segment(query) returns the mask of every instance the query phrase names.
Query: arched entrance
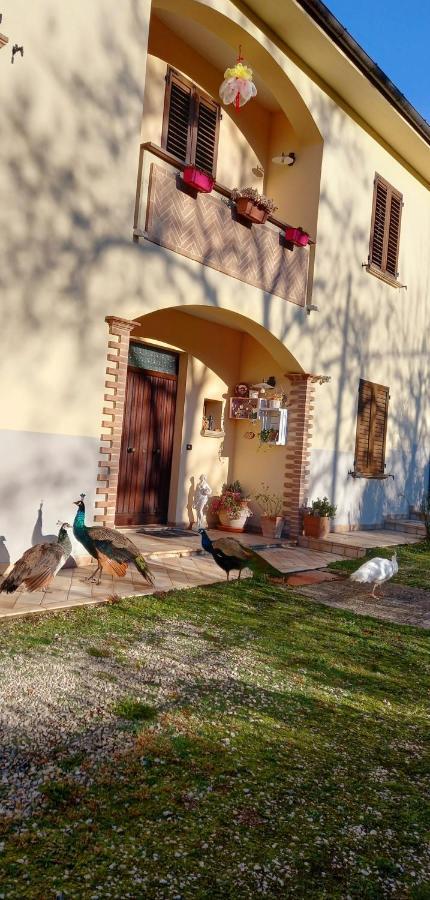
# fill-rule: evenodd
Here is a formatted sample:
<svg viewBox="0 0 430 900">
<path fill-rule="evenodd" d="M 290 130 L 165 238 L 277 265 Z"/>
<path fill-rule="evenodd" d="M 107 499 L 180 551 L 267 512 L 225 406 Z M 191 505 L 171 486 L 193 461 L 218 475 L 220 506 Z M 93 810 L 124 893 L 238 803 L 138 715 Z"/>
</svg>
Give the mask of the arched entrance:
<svg viewBox="0 0 430 900">
<path fill-rule="evenodd" d="M 106 484 L 99 486 L 98 521 L 134 526 L 147 521 L 163 521 L 188 526 L 192 520 L 192 493 L 198 478 L 204 471 L 216 494 L 224 482 L 238 479 L 249 495 L 259 491 L 262 482 L 282 497 L 290 534 L 295 537 L 299 528 L 299 510 L 306 492 L 311 435 L 311 403 L 313 384 L 289 350 L 268 331 L 257 323 L 231 311 L 200 306 L 159 310 L 131 322 L 108 316 L 110 348 L 108 374 L 114 373 L 112 407 L 103 409 L 111 417 L 102 424 L 108 430 L 99 479 Z M 262 449 L 256 432 L 252 441 L 249 423 L 232 420 L 229 415 L 229 399 L 237 382 L 253 384 L 269 376 L 288 385 L 289 438 L 286 445 Z M 166 369 L 164 355 L 172 359 L 175 372 L 157 371 L 145 364 L 140 375 L 135 372 L 135 347 L 153 348 L 155 364 L 159 353 L 160 367 Z M 202 427 L 203 411 L 209 403 L 220 412 L 218 433 L 207 435 Z M 135 454 L 130 435 L 136 435 L 139 428 L 140 460 Z M 130 337 L 133 350 L 130 356 Z"/>
</svg>

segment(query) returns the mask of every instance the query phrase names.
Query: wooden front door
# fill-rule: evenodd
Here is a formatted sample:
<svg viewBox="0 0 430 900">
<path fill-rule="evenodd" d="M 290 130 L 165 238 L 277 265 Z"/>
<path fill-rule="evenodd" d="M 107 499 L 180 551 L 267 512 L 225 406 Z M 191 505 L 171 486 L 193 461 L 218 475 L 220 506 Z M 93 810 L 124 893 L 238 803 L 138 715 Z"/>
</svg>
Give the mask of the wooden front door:
<svg viewBox="0 0 430 900">
<path fill-rule="evenodd" d="M 147 523 L 163 523 L 167 521 L 173 441 L 177 379 L 175 375 L 129 366 L 127 380 L 117 498 L 116 524 L 136 526 Z"/>
</svg>

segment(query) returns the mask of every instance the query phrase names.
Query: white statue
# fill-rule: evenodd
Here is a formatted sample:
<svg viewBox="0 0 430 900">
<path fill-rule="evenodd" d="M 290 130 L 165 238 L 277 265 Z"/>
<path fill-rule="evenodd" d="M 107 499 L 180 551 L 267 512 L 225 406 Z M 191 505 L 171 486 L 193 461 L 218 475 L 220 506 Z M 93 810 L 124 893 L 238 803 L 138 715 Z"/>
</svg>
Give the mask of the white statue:
<svg viewBox="0 0 430 900">
<path fill-rule="evenodd" d="M 204 518 L 204 514 L 209 498 L 212 494 L 212 490 L 206 479 L 206 475 L 201 475 L 195 490 L 193 506 L 196 512 L 197 518 L 197 526 L 200 528 L 205 526 Z"/>
</svg>

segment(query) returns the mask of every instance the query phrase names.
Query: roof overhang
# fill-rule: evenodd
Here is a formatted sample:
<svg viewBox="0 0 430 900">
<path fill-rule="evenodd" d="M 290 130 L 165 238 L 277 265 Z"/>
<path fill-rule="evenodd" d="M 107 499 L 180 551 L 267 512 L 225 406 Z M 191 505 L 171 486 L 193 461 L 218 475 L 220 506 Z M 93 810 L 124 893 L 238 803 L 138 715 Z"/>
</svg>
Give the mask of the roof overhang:
<svg viewBox="0 0 430 900">
<path fill-rule="evenodd" d="M 257 0 L 247 0 L 236 4 L 250 13 L 250 17 L 270 29 L 271 37 L 285 45 L 286 52 L 337 100 L 357 117 L 361 124 L 372 132 L 425 181 L 430 183 L 430 126 L 343 27 L 320 0 Z"/>
</svg>

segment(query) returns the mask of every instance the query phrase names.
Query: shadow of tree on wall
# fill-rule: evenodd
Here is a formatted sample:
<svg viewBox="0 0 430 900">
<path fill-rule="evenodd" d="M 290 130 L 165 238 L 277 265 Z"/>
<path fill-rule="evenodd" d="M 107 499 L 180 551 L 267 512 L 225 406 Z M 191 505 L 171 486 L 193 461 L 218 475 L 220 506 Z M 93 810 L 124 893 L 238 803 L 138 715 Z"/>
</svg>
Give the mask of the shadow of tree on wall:
<svg viewBox="0 0 430 900">
<path fill-rule="evenodd" d="M 58 59 L 55 42 L 57 9 L 46 24 L 52 36 L 38 62 L 57 90 L 52 116 L 39 124 L 36 112 L 43 101 L 37 79 L 22 81 L 2 106 L 7 133 L 0 146 L 1 166 L 7 180 L 6 202 L 0 210 L 5 238 L 1 249 L 0 286 L 5 303 L 2 324 L 3 345 L 13 347 L 19 342 L 21 396 L 27 404 L 27 427 L 46 431 L 46 413 L 37 399 L 54 395 L 58 430 L 68 431 L 64 421 L 72 414 L 75 433 L 96 435 L 98 426 L 87 411 L 87 391 L 99 391 L 101 417 L 106 341 L 105 313 L 129 315 L 130 300 L 140 316 L 148 310 L 146 272 L 157 273 L 163 293 L 159 306 L 186 305 L 190 294 L 201 296 L 201 303 L 216 308 L 220 306 L 219 292 L 209 269 L 148 243 L 132 244 L 132 227 L 142 107 L 143 76 L 135 62 L 144 43 L 145 26 L 137 2 L 130 3 L 118 29 L 113 30 L 100 13 L 97 53 L 99 77 L 94 77 L 80 58 Z M 300 359 L 300 342 L 312 343 L 314 372 L 339 374 L 330 384 L 317 389 L 316 418 L 318 414 L 318 392 L 327 391 L 336 414 L 318 422 L 317 432 L 322 447 L 334 447 L 334 454 L 317 475 L 334 501 L 346 491 L 346 501 L 354 512 L 381 509 L 386 503 L 402 505 L 399 498 L 401 490 L 413 503 L 421 488 L 424 466 L 420 449 L 429 447 L 425 415 L 429 386 L 428 362 L 416 310 L 425 298 L 408 295 L 407 310 L 403 292 L 394 292 L 363 273 L 362 264 L 367 259 L 372 173 L 361 148 L 351 143 L 345 116 L 314 98 L 312 110 L 324 124 L 325 148 L 336 145 L 345 163 L 338 171 L 352 173 L 349 181 L 335 171 L 321 189 L 318 239 L 313 290 L 321 311 L 307 317 L 302 309 L 261 291 L 261 321 Z M 396 483 L 353 485 L 346 472 L 353 462 L 357 389 L 360 376 L 377 381 L 381 364 L 389 364 L 391 393 L 387 469 L 395 471 Z M 39 497 L 45 486 L 74 484 L 80 476 L 81 457 L 77 453 L 66 471 L 52 472 L 51 463 L 41 455 L 34 462 L 31 472 L 18 474 Z M 365 193 L 369 201 L 369 221 L 365 227 L 355 214 L 354 195 Z M 9 483 L 2 488 L 2 502 L 15 497 L 17 485 Z M 242 297 L 249 288 L 232 279 L 231 290 Z M 5 379 L 16 359 L 0 359 Z M 58 371 L 55 392 L 52 383 L 52 360 Z M 406 374 L 397 363 L 400 356 L 408 362 Z M 374 341 L 375 327 L 382 334 L 379 342 Z"/>
</svg>

